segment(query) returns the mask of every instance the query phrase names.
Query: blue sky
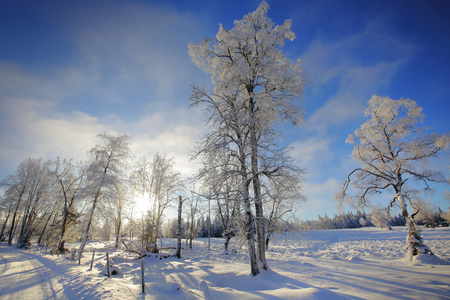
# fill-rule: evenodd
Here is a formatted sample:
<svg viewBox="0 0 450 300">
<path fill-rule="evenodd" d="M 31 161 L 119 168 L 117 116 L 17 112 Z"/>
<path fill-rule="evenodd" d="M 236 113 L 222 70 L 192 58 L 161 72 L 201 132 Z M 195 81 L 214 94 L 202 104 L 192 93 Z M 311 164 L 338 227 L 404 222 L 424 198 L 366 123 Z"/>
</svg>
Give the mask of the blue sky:
<svg viewBox="0 0 450 300">
<path fill-rule="evenodd" d="M 132 155 L 152 157 L 158 150 L 174 157 L 178 168 L 186 177 L 196 170 L 196 164 L 189 161 L 189 155 L 205 129 L 201 112 L 188 108 L 189 85 L 193 82 L 199 85 L 209 84 L 209 77 L 190 62 L 187 46 L 189 42 L 197 43 L 216 34 L 220 24 L 232 29 L 233 21 L 256 9 L 260 1 L 19 1 L 0 0 L 0 179 L 12 173 L 20 162 L 28 157 L 87 159 L 86 152 L 96 144 L 95 135 L 106 131 L 131 135 Z M 318 214 L 331 216 L 337 212 L 333 197 L 339 185 L 356 165 L 349 157 L 353 148 L 344 141 L 364 120 L 364 109 L 372 94 L 398 99 L 402 97 L 416 100 L 427 116 L 425 125 L 440 133 L 449 132 L 450 92 L 450 3 L 446 1 L 346 1 L 268 1 L 270 8 L 268 15 L 279 25 L 289 18 L 298 39 L 286 44 L 284 53 L 293 60 L 301 58 L 310 82 L 302 102 L 306 110 L 304 127 L 287 127 L 282 142 L 290 145 L 297 164 L 309 171 L 305 191 L 309 201 L 297 215 L 303 219 L 316 219 Z M 443 191 L 449 187 L 441 184 L 432 196 L 427 197 L 446 211 L 449 204 L 443 197 Z M 432 164 L 448 175 L 449 156 Z"/>
</svg>

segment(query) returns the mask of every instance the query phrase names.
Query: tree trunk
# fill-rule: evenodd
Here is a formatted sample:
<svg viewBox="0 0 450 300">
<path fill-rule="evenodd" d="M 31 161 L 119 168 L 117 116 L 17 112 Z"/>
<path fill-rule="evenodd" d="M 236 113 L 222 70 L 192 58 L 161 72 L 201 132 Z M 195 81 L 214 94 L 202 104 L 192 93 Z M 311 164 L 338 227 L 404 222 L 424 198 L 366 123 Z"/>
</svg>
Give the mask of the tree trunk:
<svg viewBox="0 0 450 300">
<path fill-rule="evenodd" d="M 230 254 L 229 253 L 229 244 L 232 237 L 231 234 L 227 233 L 228 234 L 224 234 L 224 240 L 225 238 L 224 245 L 224 250 L 226 255 Z"/>
<path fill-rule="evenodd" d="M 97 202 L 100 196 L 101 190 L 99 187 L 94 199 L 93 204 L 88 221 L 84 234 L 83 238 L 81 243 L 77 254 L 78 260 L 79 262 L 81 259 L 82 253 L 84 249 L 85 245 L 87 241 L 88 235 L 92 221 Z"/>
<path fill-rule="evenodd" d="M 181 248 L 182 228 L 182 206 L 183 202 L 182 200 L 182 196 L 179 196 L 178 216 L 177 231 L 177 244 L 175 252 L 172 256 L 174 256 L 178 258 L 181 258 Z"/>
<path fill-rule="evenodd" d="M 259 176 L 258 157 L 258 143 L 256 117 L 256 104 L 253 98 L 254 86 L 253 84 L 248 84 L 247 89 L 250 96 L 249 101 L 249 115 L 251 119 L 250 132 L 251 160 L 252 181 L 254 194 L 256 227 L 256 239 L 257 253 L 258 265 L 265 270 L 269 270 L 265 255 L 265 241 L 264 218 L 261 191 L 261 184 Z"/>
<path fill-rule="evenodd" d="M 31 245 L 31 236 L 34 230 L 33 225 L 36 215 L 36 205 L 39 199 L 38 197 L 33 204 L 33 205 L 28 207 L 24 216 L 22 222 L 21 232 L 18 241 L 18 247 L 23 248 L 29 248 Z"/>
<path fill-rule="evenodd" d="M 122 221 L 121 209 L 120 207 L 118 214 L 117 219 L 115 223 L 115 247 L 116 249 L 119 247 L 120 231 L 121 233 Z"/>
<path fill-rule="evenodd" d="M 433 255 L 432 251 L 430 250 L 428 246 L 423 243 L 422 238 L 420 234 L 420 230 L 415 223 L 413 217 L 408 214 L 407 207 L 404 199 L 400 188 L 397 194 L 397 198 L 400 204 L 403 218 L 405 219 L 407 228 L 407 240 L 406 238 L 407 246 L 407 257 L 409 260 L 413 260 L 413 257 L 422 254 L 426 254 Z"/>
<path fill-rule="evenodd" d="M 116 226 L 115 242 L 115 248 L 117 249 L 119 246 L 120 233 L 121 227 L 121 221 L 117 221 L 120 223 Z"/>
<path fill-rule="evenodd" d="M 251 270 L 251 274 L 254 276 L 259 274 L 259 268 L 256 255 L 255 240 L 255 233 L 253 227 L 254 223 L 249 201 L 245 204 L 245 221 L 246 233 L 246 237 L 248 244 L 249 257 Z"/>
<path fill-rule="evenodd" d="M 64 238 L 67 227 L 68 219 L 70 215 L 70 211 L 73 205 L 75 197 L 75 193 L 70 199 L 69 203 L 66 199 L 63 214 L 63 219 L 61 228 L 61 232 L 58 244 L 58 250 L 62 252 L 65 252 L 66 250 L 64 246 L 65 242 L 65 238 Z"/>
<path fill-rule="evenodd" d="M 68 212 L 68 211 L 65 207 L 64 212 L 64 214 L 62 223 L 61 232 L 58 244 L 58 251 L 63 252 L 67 251 L 66 250 L 64 246 L 65 242 L 64 236 L 65 234 L 67 224 Z"/>
<path fill-rule="evenodd" d="M 5 230 L 6 226 L 10 216 L 11 212 L 11 206 L 10 206 L 6 216 L 6 218 L 2 226 L 0 234 L 0 241 L 2 240 Z"/>
<path fill-rule="evenodd" d="M 240 145 L 239 150 L 241 169 L 243 197 L 244 209 L 245 213 L 244 220 L 246 235 L 248 245 L 249 259 L 250 263 L 251 273 L 254 277 L 260 273 L 258 264 L 256 254 L 255 242 L 254 221 L 251 208 L 249 186 L 249 181 L 247 175 L 247 171 L 245 162 L 246 156 L 242 145 Z"/>
<path fill-rule="evenodd" d="M 37 242 L 37 244 L 38 246 L 41 242 L 46 230 L 48 224 L 54 212 L 55 211 L 52 211 L 45 224 L 43 229 Z"/>
<path fill-rule="evenodd" d="M 258 154 L 256 134 L 253 130 L 251 133 L 252 148 L 251 163 L 252 167 L 253 179 L 252 179 L 255 202 L 256 228 L 256 236 L 257 254 L 258 262 L 261 268 L 265 270 L 269 269 L 266 259 L 265 254 L 265 247 L 266 249 L 265 240 L 264 216 L 263 209 L 261 191 L 261 185 L 259 176 L 258 161 Z"/>
<path fill-rule="evenodd" d="M 15 230 L 16 223 L 15 225 L 15 223 L 18 211 L 22 197 L 25 192 L 25 188 L 24 187 L 20 194 L 18 199 L 17 206 L 16 206 L 12 221 L 9 233 L 8 242 L 8 246 L 11 246 Z"/>
</svg>

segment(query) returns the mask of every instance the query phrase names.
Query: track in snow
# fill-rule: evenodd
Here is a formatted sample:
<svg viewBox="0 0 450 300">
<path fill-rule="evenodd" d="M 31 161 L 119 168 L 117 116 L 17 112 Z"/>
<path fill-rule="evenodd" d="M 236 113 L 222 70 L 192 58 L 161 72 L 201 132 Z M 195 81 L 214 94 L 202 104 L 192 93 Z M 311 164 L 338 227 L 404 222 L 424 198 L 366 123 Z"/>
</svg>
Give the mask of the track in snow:
<svg viewBox="0 0 450 300">
<path fill-rule="evenodd" d="M 16 249 L 8 248 L 1 248 L 0 253 L 0 299 L 4 300 L 29 299 L 65 299 L 62 285 L 58 283 L 57 279 L 60 275 L 47 268 L 38 260 L 44 258 L 28 253 L 24 254 Z"/>
</svg>

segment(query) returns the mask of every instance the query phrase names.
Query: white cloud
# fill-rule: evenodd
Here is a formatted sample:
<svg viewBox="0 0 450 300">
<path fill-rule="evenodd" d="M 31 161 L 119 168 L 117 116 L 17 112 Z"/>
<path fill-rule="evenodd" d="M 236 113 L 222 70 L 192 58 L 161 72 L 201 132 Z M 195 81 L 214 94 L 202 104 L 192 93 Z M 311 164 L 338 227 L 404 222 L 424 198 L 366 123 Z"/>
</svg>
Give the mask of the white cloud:
<svg viewBox="0 0 450 300">
<path fill-rule="evenodd" d="M 359 32 L 336 41 L 326 40 L 322 37 L 318 37 L 312 42 L 307 50 L 301 55 L 305 68 L 311 79 L 313 88 L 313 96 L 328 88 L 326 85 L 336 81 L 337 86 L 322 106 L 314 112 L 307 122 L 305 128 L 307 130 L 323 133 L 332 126 L 341 124 L 349 120 L 361 117 L 367 102 L 371 95 L 376 93 L 381 88 L 388 86 L 399 67 L 408 61 L 416 52 L 415 47 L 390 35 L 388 31 L 383 24 L 383 17 L 368 22 L 366 27 L 362 28 Z M 360 55 L 352 55 L 356 52 Z"/>
<path fill-rule="evenodd" d="M 103 132 L 110 132 L 125 133 L 131 136 L 131 155 L 151 158 L 157 152 L 166 153 L 175 159 L 178 169 L 185 176 L 189 176 L 196 171 L 194 164 L 190 162 L 189 156 L 201 134 L 200 126 L 189 119 L 197 113 L 188 114 L 181 111 L 172 111 L 170 115 L 160 112 L 154 115 L 131 124 L 126 124 L 117 116 L 96 117 L 83 112 L 76 111 L 65 113 L 55 111 L 57 107 L 50 102 L 37 101 L 16 98 L 13 105 L 8 109 L 2 111 L 7 117 L 1 121 L 3 130 L 1 130 L 2 142 L 0 149 L 0 161 L 3 167 L 14 169 L 18 163 L 27 157 L 42 157 L 46 159 L 55 159 L 56 157 L 71 158 L 78 160 L 87 160 L 87 153 L 97 142 L 96 135 Z M 9 174 L 1 174 L 5 176 Z"/>
<path fill-rule="evenodd" d="M 337 203 L 333 200 L 335 195 L 339 188 L 340 182 L 334 178 L 330 178 L 325 181 L 318 183 L 310 183 L 305 186 L 304 193 L 307 198 L 307 203 L 298 213 L 301 219 L 306 220 L 311 220 L 316 219 L 319 214 L 323 217 L 326 213 L 328 216 L 332 216 L 336 211 Z"/>
<path fill-rule="evenodd" d="M 42 64 L 37 69 L 32 65 L 23 66 L 18 62 L 0 62 L 0 163 L 2 167 L 0 177 L 10 174 L 22 160 L 29 156 L 49 158 L 61 157 L 85 160 L 87 151 L 97 143 L 95 136 L 103 132 L 125 133 L 131 136 L 131 155 L 152 157 L 158 150 L 175 158 L 177 166 L 184 175 L 190 174 L 194 168 L 189 161 L 189 155 L 201 134 L 198 128 L 201 120 L 196 111 L 186 112 L 189 84 L 197 75 L 207 77 L 191 63 L 187 53 L 187 42 L 201 40 L 204 36 L 200 21 L 190 15 L 147 3 L 108 1 L 108 3 L 56 4 L 53 8 L 43 6 L 49 14 L 46 19 L 60 29 L 67 43 L 77 48 L 71 48 L 64 63 L 55 66 Z"/>
<path fill-rule="evenodd" d="M 128 3 L 112 1 L 107 5 L 93 4 L 80 8 L 76 5 L 72 7 L 71 18 L 64 22 L 77 45 L 81 56 L 79 63 L 91 72 L 98 75 L 99 79 L 98 84 L 103 87 L 97 95 L 107 102 L 116 101 L 127 101 L 123 97 L 134 93 L 136 88 L 148 93 L 151 102 L 160 101 L 171 101 L 178 100 L 177 92 L 180 88 L 186 88 L 193 78 L 187 75 L 191 72 L 201 73 L 190 61 L 187 51 L 187 43 L 193 40 L 200 40 L 204 31 L 198 19 L 188 14 L 179 12 L 149 3 Z"/>
<path fill-rule="evenodd" d="M 293 148 L 290 154 L 295 160 L 297 165 L 301 167 L 301 168 L 305 168 L 313 172 L 318 168 L 320 164 L 327 163 L 331 161 L 333 157 L 333 153 L 330 149 L 330 138 L 320 138 L 316 136 L 304 141 L 299 141 L 295 142 L 290 145 Z"/>
</svg>

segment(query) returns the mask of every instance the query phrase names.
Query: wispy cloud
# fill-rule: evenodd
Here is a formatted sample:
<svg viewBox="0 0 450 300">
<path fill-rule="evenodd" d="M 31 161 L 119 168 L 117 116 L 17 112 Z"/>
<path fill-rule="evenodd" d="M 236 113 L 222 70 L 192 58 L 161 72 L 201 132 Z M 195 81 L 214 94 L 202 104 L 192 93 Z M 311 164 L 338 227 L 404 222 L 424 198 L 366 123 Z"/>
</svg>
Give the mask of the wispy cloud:
<svg viewBox="0 0 450 300">
<path fill-rule="evenodd" d="M 327 39 L 319 36 L 311 44 L 302 56 L 306 70 L 312 81 L 313 97 L 321 93 L 325 94 L 324 90 L 329 90 L 327 100 L 311 116 L 307 122 L 306 130 L 324 133 L 328 128 L 362 116 L 364 109 L 369 98 L 379 90 L 387 87 L 400 66 L 406 63 L 417 51 L 416 47 L 389 34 L 389 30 L 383 26 L 383 18 L 381 17 L 368 22 L 366 26 L 356 33 L 335 41 L 331 36 Z M 365 55 L 353 55 L 356 53 Z"/>
<path fill-rule="evenodd" d="M 330 162 L 333 158 L 333 153 L 330 148 L 330 144 L 331 140 L 328 138 L 321 138 L 316 136 L 306 140 L 294 142 L 291 146 L 293 148 L 291 152 L 291 156 L 295 159 L 297 165 L 310 171 L 311 172 L 315 172 L 318 164 L 326 164 Z"/>
<path fill-rule="evenodd" d="M 114 100 L 125 101 L 124 94 L 132 94 L 133 89 L 139 88 L 141 95 L 146 92 L 154 98 L 149 101 L 175 101 L 178 96 L 177 91 L 188 85 L 192 79 L 188 74 L 194 72 L 201 74 L 189 60 L 187 50 L 187 45 L 190 41 L 198 39 L 203 36 L 204 31 L 199 21 L 191 15 L 151 4 L 145 3 L 136 3 L 113 2 L 108 5 L 90 5 L 88 14 L 86 8 L 73 10 L 71 21 L 67 25 L 78 47 L 81 57 L 80 64 L 85 66 L 92 72 L 99 75 L 101 85 L 108 88 L 112 93 L 107 97 L 99 96 L 108 101 Z"/>
</svg>

